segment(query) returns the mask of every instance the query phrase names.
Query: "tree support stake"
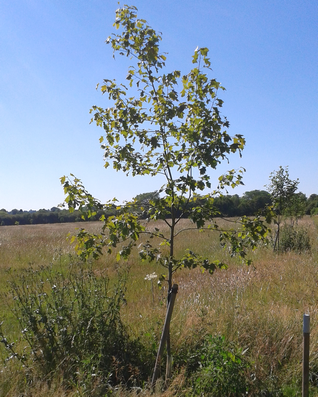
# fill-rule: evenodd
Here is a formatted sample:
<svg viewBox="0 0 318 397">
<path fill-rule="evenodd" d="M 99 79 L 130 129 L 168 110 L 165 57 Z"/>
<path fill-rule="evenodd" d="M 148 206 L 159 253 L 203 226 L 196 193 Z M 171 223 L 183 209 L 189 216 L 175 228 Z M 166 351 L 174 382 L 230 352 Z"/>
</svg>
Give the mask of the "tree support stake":
<svg viewBox="0 0 318 397">
<path fill-rule="evenodd" d="M 167 309 L 165 321 L 158 350 L 155 365 L 151 385 L 152 390 L 155 385 L 157 379 L 160 366 L 161 359 L 164 347 L 168 337 L 170 328 L 170 323 L 172 315 L 175 300 L 178 289 L 178 285 L 174 284 L 171 289 L 169 293 L 169 301 Z M 169 376 L 171 375 L 171 356 L 167 361 L 166 375 Z"/>
</svg>

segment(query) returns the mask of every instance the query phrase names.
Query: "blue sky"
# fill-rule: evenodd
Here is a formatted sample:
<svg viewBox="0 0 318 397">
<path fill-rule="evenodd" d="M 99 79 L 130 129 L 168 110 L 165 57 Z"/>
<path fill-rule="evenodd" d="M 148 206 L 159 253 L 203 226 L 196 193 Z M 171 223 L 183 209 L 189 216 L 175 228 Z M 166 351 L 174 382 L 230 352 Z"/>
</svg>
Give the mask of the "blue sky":
<svg viewBox="0 0 318 397">
<path fill-rule="evenodd" d="M 103 168 L 103 153 L 98 142 L 103 130 L 90 123 L 89 109 L 92 105 L 109 106 L 105 97 L 95 90 L 96 84 L 106 78 L 124 82 L 128 63 L 118 56 L 113 61 L 111 48 L 104 41 L 115 30 L 112 26 L 118 2 L 111 0 L 11 0 L 0 4 L 0 208 L 28 210 L 53 207 L 62 202 L 64 197 L 59 177 L 74 173 L 93 195 L 104 201 L 116 197 L 120 200 L 129 199 L 140 193 L 156 190 L 161 186 L 161 180 L 147 177 L 128 178 L 123 174 Z M 224 101 L 223 113 L 230 121 L 229 134 L 244 134 L 247 143 L 241 159 L 235 155 L 230 158 L 230 164 L 223 164 L 215 174 L 215 184 L 219 175 L 228 169 L 245 167 L 244 186 L 228 192 L 241 195 L 246 191 L 264 188 L 272 171 L 288 165 L 291 179 L 300 179 L 299 190 L 308 195 L 318 192 L 318 4 L 315 0 L 195 0 L 135 0 L 131 5 L 137 6 L 139 17 L 147 20 L 151 26 L 162 33 L 161 50 L 167 52 L 167 68 L 187 73 L 191 67 L 191 57 L 196 46 L 209 48 L 214 77 L 227 88 L 220 96 Z"/>
</svg>

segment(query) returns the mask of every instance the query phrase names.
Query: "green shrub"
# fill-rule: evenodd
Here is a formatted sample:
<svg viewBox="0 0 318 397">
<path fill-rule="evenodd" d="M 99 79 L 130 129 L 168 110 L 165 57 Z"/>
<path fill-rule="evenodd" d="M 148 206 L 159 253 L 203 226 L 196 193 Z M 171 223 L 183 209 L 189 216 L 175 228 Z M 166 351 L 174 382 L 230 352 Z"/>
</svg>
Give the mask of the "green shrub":
<svg viewBox="0 0 318 397">
<path fill-rule="evenodd" d="M 311 247 L 309 235 L 307 229 L 290 225 L 285 224 L 281 229 L 280 250 L 284 252 L 291 251 L 296 251 L 300 253 L 303 252 L 310 251 Z"/>
<path fill-rule="evenodd" d="M 97 385 L 111 386 L 121 383 L 128 385 L 137 384 L 148 378 L 151 366 L 146 351 L 139 340 L 130 336 L 120 317 L 120 309 L 125 301 L 125 291 L 126 277 L 121 275 L 112 287 L 108 278 L 104 276 L 97 277 L 92 269 L 77 264 L 66 271 L 56 272 L 51 266 L 36 272 L 31 268 L 24 272 L 17 281 L 12 281 L 10 295 L 14 298 L 12 310 L 20 325 L 21 331 L 21 340 L 16 351 L 15 345 L 8 342 L 1 328 L 1 341 L 9 352 L 8 359 L 17 358 L 23 363 L 25 368 L 32 369 L 35 374 L 50 381 L 55 377 L 62 377 L 66 386 L 79 385 L 93 395 L 92 390 L 96 390 Z M 149 357 L 152 363 L 153 357 Z"/>
<path fill-rule="evenodd" d="M 315 216 L 313 215 L 318 215 L 318 207 L 313 208 L 310 212 L 310 215 Z"/>
<path fill-rule="evenodd" d="M 237 347 L 234 343 L 227 342 L 224 337 L 219 336 L 215 337 L 209 336 L 204 341 L 201 347 L 196 350 L 188 359 L 186 364 L 189 383 L 191 390 L 187 396 L 212 396 L 219 397 L 243 396 L 247 395 L 249 386 L 248 383 L 248 372 L 249 364 L 241 348 Z"/>
</svg>

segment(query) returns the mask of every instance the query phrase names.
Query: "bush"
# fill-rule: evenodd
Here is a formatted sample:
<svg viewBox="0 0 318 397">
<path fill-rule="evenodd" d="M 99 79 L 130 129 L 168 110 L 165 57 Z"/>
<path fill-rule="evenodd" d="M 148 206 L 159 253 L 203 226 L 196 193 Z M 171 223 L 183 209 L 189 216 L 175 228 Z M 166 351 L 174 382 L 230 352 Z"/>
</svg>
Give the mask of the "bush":
<svg viewBox="0 0 318 397">
<path fill-rule="evenodd" d="M 249 387 L 247 374 L 248 372 L 249 364 L 241 348 L 237 347 L 234 343 L 227 342 L 224 337 L 219 336 L 215 337 L 209 336 L 204 341 L 203 345 L 194 352 L 187 360 L 187 370 L 189 378 L 189 384 L 192 390 L 188 394 L 188 396 L 212 396 L 219 397 L 243 396 L 247 395 Z"/>
<path fill-rule="evenodd" d="M 36 272 L 31 268 L 24 272 L 20 279 L 11 283 L 10 295 L 15 299 L 12 310 L 21 327 L 21 339 L 17 353 L 13 344 L 8 342 L 1 328 L 1 339 L 9 353 L 8 359 L 15 357 L 23 363 L 25 368 L 51 382 L 54 377 L 62 377 L 64 385 L 68 387 L 78 384 L 93 396 L 93 390 L 122 383 L 129 385 L 141 383 L 148 377 L 153 357 L 147 357 L 146 351 L 138 339 L 133 339 L 129 334 L 120 317 L 120 309 L 125 301 L 125 292 L 126 276 L 119 275 L 117 282 L 111 288 L 109 279 L 105 276 L 97 277 L 92 269 L 78 264 L 63 272 L 56 272 L 51 266 Z"/>
<path fill-rule="evenodd" d="M 304 228 L 291 226 L 286 224 L 282 227 L 281 231 L 280 246 L 280 250 L 284 252 L 293 251 L 300 252 L 298 253 L 309 251 L 311 250 L 310 238 L 309 237 L 308 230 Z"/>
<path fill-rule="evenodd" d="M 313 215 L 318 215 L 318 207 L 313 208 L 310 212 L 310 215 L 315 216 Z"/>
</svg>

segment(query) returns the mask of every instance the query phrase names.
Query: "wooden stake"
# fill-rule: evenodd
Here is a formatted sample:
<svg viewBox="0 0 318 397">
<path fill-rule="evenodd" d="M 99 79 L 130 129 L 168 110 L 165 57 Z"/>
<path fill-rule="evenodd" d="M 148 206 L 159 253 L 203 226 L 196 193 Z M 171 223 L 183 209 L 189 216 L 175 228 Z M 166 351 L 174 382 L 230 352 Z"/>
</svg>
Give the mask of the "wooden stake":
<svg viewBox="0 0 318 397">
<path fill-rule="evenodd" d="M 166 342 L 170 327 L 170 323 L 175 300 L 177 291 L 178 291 L 178 285 L 174 284 L 171 289 L 169 303 L 167 309 L 165 321 L 160 342 L 157 354 L 156 362 L 155 364 L 151 385 L 151 387 L 154 388 L 158 375 L 160 364 L 161 359 L 164 347 Z M 168 374 L 172 373 L 171 372 L 171 362 L 167 363 L 169 367 L 166 372 Z"/>
</svg>

